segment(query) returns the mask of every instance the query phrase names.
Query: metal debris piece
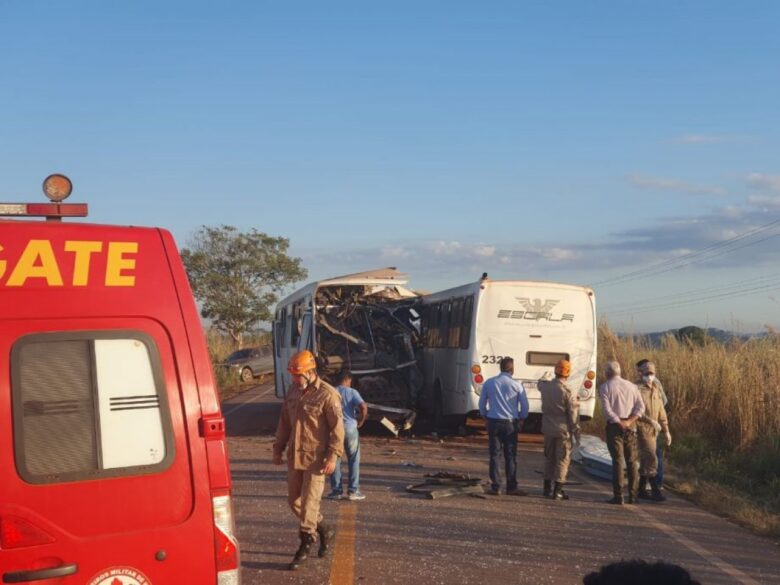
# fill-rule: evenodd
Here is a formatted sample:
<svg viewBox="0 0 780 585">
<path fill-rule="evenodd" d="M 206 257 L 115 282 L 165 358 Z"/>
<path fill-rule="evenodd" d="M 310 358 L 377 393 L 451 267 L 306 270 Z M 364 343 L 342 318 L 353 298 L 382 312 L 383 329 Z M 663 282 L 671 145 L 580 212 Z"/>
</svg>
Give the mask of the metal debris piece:
<svg viewBox="0 0 780 585">
<path fill-rule="evenodd" d="M 485 492 L 481 484 L 481 478 L 471 476 L 467 474 L 458 474 L 446 472 L 439 472 L 434 474 L 424 474 L 424 483 L 408 485 L 405 490 L 410 493 L 424 495 L 429 499 L 437 499 L 462 494 L 479 496 Z"/>
</svg>

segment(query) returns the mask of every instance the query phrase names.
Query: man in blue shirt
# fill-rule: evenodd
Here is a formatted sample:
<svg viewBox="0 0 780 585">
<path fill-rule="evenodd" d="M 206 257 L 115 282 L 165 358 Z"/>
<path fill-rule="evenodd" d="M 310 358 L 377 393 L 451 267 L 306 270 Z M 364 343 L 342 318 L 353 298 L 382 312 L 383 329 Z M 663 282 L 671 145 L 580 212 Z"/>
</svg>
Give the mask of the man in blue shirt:
<svg viewBox="0 0 780 585">
<path fill-rule="evenodd" d="M 351 501 L 365 500 L 365 496 L 359 491 L 359 473 L 360 455 L 359 434 L 358 430 L 364 423 L 368 414 L 368 408 L 358 391 L 351 387 L 352 379 L 350 370 L 343 369 L 337 378 L 337 390 L 341 397 L 345 438 L 344 449 L 348 462 L 349 473 L 347 499 Z M 328 498 L 333 499 L 343 499 L 342 483 L 341 458 L 336 460 L 336 468 L 330 478 L 331 488 Z"/>
<path fill-rule="evenodd" d="M 504 357 L 500 362 L 500 375 L 487 379 L 482 388 L 479 403 L 480 414 L 486 421 L 488 431 L 490 460 L 489 469 L 491 484 L 489 494 L 496 495 L 500 494 L 500 455 L 503 450 L 506 476 L 506 495 L 526 496 L 526 492 L 518 489 L 516 471 L 517 434 L 519 430 L 519 420 L 523 420 L 527 417 L 529 409 L 527 395 L 522 384 L 513 379 L 514 363 L 512 357 Z"/>
</svg>

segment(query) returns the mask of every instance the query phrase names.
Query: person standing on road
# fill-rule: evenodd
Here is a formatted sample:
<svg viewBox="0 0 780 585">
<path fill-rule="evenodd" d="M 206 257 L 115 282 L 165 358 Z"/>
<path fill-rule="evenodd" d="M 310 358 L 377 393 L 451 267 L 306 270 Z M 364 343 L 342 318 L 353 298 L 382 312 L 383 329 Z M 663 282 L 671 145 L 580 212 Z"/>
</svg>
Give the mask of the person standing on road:
<svg viewBox="0 0 780 585">
<path fill-rule="evenodd" d="M 664 457 L 666 448 L 671 446 L 666 444 L 664 435 L 658 435 L 657 440 L 656 454 L 658 462 L 656 477 L 658 481 L 658 486 L 659 490 L 663 490 L 664 470 Z M 664 408 L 667 416 L 667 421 L 670 417 L 671 405 L 663 385 L 655 373 L 654 382 L 660 392 Z M 641 378 L 643 366 L 651 360 L 646 359 L 641 359 L 636 365 L 638 374 Z"/>
<path fill-rule="evenodd" d="M 489 437 L 489 453 L 490 457 L 489 470 L 491 485 L 488 494 L 499 495 L 501 482 L 500 467 L 500 457 L 503 450 L 506 478 L 506 495 L 526 496 L 526 493 L 518 488 L 516 469 L 517 437 L 520 422 L 528 416 L 528 399 L 524 388 L 521 383 L 513 379 L 514 363 L 512 357 L 503 357 L 500 362 L 500 374 L 485 381 L 480 395 L 479 408 L 481 416 L 485 419 Z"/>
<path fill-rule="evenodd" d="M 562 490 L 566 482 L 571 456 L 573 440 L 580 441 L 579 412 L 579 400 L 566 383 L 571 371 L 571 363 L 566 360 L 560 360 L 555 367 L 555 380 L 538 380 L 538 386 L 542 401 L 542 430 L 544 437 L 544 455 L 546 459 L 543 490 L 544 497 L 551 496 L 555 500 L 569 500 L 568 495 Z"/>
<path fill-rule="evenodd" d="M 283 454 L 286 448 L 288 475 L 288 504 L 299 521 L 300 545 L 289 568 L 296 571 L 306 559 L 317 534 L 320 541 L 318 556 L 324 557 L 335 535 L 335 530 L 324 523 L 320 508 L 325 476 L 333 473 L 338 458 L 343 454 L 344 434 L 340 395 L 334 388 L 318 377 L 314 355 L 308 351 L 303 351 L 291 356 L 288 366 L 293 382 L 284 400 L 273 446 L 273 463 L 280 466 L 283 462 Z"/>
<path fill-rule="evenodd" d="M 340 393 L 345 437 L 344 449 L 348 462 L 348 486 L 347 499 L 351 501 L 365 500 L 365 496 L 359 491 L 360 442 L 358 429 L 363 425 L 368 415 L 368 407 L 357 390 L 351 387 L 352 381 L 351 371 L 344 369 L 340 373 L 336 380 L 337 384 L 336 390 Z M 331 499 L 343 499 L 341 463 L 341 458 L 337 458 L 334 472 L 330 477 L 331 491 L 327 497 Z"/>
<path fill-rule="evenodd" d="M 620 364 L 614 360 L 606 363 L 605 373 L 607 380 L 599 386 L 599 395 L 603 411 L 607 420 L 606 434 L 608 447 L 612 460 L 613 497 L 608 503 L 621 505 L 624 503 L 623 494 L 623 476 L 626 466 L 628 474 L 628 503 L 635 503 L 638 489 L 636 421 L 644 414 L 644 405 L 638 389 L 636 385 L 622 378 Z"/>
<path fill-rule="evenodd" d="M 650 499 L 660 502 L 666 499 L 661 493 L 657 473 L 658 462 L 656 441 L 658 434 L 662 432 L 667 445 L 671 445 L 671 436 L 668 425 L 668 421 L 660 391 L 655 381 L 655 366 L 653 362 L 647 361 L 642 366 L 640 379 L 638 385 L 645 409 L 644 413 L 637 422 L 637 431 L 640 465 L 640 475 L 638 497 L 644 499 Z M 646 493 L 648 482 L 651 488 L 651 494 Z"/>
</svg>

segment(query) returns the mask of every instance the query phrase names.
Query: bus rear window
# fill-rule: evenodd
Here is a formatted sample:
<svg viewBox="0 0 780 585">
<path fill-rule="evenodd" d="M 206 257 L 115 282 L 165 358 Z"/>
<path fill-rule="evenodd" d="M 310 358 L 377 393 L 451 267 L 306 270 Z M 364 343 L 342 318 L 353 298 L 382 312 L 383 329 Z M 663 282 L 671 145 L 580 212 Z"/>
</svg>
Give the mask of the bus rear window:
<svg viewBox="0 0 780 585">
<path fill-rule="evenodd" d="M 571 359 L 568 353 L 541 352 L 535 351 L 530 351 L 526 353 L 526 364 L 534 366 L 554 366 L 561 360 L 567 360 Z"/>
</svg>

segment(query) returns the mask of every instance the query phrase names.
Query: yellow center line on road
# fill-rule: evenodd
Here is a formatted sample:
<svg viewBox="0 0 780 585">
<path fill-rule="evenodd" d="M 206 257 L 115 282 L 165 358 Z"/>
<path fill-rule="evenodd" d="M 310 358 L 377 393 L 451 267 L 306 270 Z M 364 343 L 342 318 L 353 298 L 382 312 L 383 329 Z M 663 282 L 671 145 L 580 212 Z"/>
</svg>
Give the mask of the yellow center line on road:
<svg viewBox="0 0 780 585">
<path fill-rule="evenodd" d="M 358 506 L 354 504 L 340 506 L 338 519 L 336 540 L 329 581 L 330 585 L 353 585 L 354 575 L 355 526 Z"/>
<path fill-rule="evenodd" d="M 660 521 L 647 511 L 641 508 L 639 504 L 623 506 L 643 517 L 646 523 L 663 532 L 694 553 L 698 555 L 716 567 L 742 585 L 761 585 L 761 583 L 719 557 L 684 535 L 674 528 Z M 596 488 L 603 493 L 611 495 L 612 491 L 593 482 L 588 478 Z M 582 478 L 582 474 L 576 473 Z"/>
<path fill-rule="evenodd" d="M 231 407 L 223 411 L 223 416 L 226 417 L 233 414 L 241 409 L 246 406 L 253 403 L 266 395 L 275 387 L 271 386 L 264 391 L 254 396 L 250 399 L 236 405 L 231 405 Z"/>
</svg>

